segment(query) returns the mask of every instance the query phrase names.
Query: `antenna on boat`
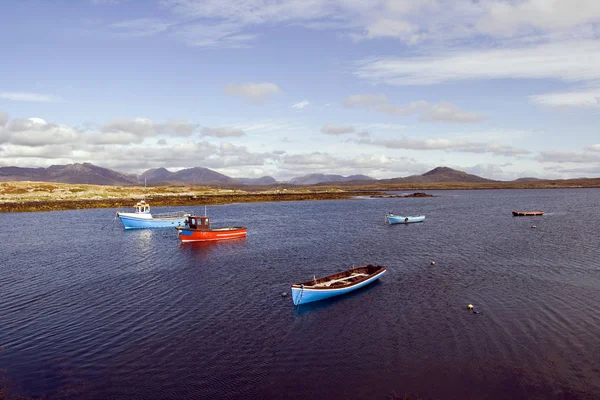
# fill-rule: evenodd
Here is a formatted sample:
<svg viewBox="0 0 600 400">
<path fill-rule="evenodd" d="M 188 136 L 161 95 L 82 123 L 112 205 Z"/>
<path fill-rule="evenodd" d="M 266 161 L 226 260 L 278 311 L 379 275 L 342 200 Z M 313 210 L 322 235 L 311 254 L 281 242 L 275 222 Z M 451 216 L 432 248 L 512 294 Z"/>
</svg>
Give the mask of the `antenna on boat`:
<svg viewBox="0 0 600 400">
<path fill-rule="evenodd" d="M 205 206 L 205 211 L 204 215 L 207 216 L 206 205 Z"/>
</svg>

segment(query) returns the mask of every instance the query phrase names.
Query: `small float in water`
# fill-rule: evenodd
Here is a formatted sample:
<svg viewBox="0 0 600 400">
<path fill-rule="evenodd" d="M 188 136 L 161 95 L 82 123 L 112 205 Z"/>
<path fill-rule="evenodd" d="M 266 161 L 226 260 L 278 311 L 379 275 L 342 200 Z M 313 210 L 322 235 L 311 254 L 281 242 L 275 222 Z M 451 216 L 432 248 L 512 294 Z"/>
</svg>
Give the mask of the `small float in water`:
<svg viewBox="0 0 600 400">
<path fill-rule="evenodd" d="M 392 224 L 405 224 L 423 222 L 425 218 L 425 216 L 396 216 L 391 212 L 387 214 L 385 218 L 385 222 L 391 225 Z"/>
<path fill-rule="evenodd" d="M 160 228 L 175 227 L 173 226 L 183 225 L 186 219 L 191 213 L 183 211 L 155 214 L 150 213 L 150 205 L 142 200 L 134 205 L 135 212 L 131 213 L 123 212 L 117 212 L 116 215 L 119 218 L 125 229 L 137 229 Z"/>
<path fill-rule="evenodd" d="M 246 237 L 247 229 L 246 227 L 233 227 L 211 228 L 210 221 L 208 216 L 203 216 L 189 215 L 185 221 L 183 226 L 177 226 L 178 233 L 179 237 L 183 243 L 190 242 L 211 241 L 233 239 Z"/>
<path fill-rule="evenodd" d="M 313 278 L 313 280 L 291 285 L 292 297 L 294 305 L 298 305 L 325 299 L 336 296 L 348 293 L 365 286 L 379 279 L 386 272 L 386 267 L 382 266 L 369 265 L 350 269 L 345 271 L 319 278 Z"/>
<path fill-rule="evenodd" d="M 512 214 L 514 216 L 541 216 L 545 213 L 542 211 L 514 211 L 513 209 Z"/>
</svg>

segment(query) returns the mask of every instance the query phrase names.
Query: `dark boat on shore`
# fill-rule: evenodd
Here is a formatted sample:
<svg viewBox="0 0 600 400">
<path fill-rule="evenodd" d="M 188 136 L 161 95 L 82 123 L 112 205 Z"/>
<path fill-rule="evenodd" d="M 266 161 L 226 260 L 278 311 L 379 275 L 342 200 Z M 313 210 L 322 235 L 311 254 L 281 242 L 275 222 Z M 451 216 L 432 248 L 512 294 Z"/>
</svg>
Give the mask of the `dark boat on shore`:
<svg viewBox="0 0 600 400">
<path fill-rule="evenodd" d="M 542 211 L 515 211 L 513 210 L 512 212 L 513 216 L 540 216 L 544 214 L 544 212 Z"/>
<path fill-rule="evenodd" d="M 369 265 L 350 269 L 345 271 L 319 278 L 313 278 L 313 280 L 296 284 L 292 284 L 291 288 L 292 292 L 292 298 L 294 305 L 297 305 L 320 300 L 348 293 L 371 283 L 380 278 L 386 272 L 386 267 L 382 266 Z"/>
</svg>

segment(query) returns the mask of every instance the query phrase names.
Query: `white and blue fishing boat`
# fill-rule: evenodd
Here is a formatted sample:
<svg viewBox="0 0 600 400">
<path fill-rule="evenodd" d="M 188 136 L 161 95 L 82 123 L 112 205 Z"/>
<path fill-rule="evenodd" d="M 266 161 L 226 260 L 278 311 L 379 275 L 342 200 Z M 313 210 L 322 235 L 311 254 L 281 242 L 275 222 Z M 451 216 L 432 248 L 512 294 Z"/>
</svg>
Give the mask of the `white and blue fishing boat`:
<svg viewBox="0 0 600 400">
<path fill-rule="evenodd" d="M 298 305 L 325 299 L 348 293 L 365 286 L 379 279 L 386 272 L 386 267 L 382 266 L 375 266 L 371 264 L 351 269 L 324 277 L 320 278 L 312 278 L 314 280 L 291 285 L 292 297 L 294 305 Z"/>
<path fill-rule="evenodd" d="M 160 228 L 183 226 L 187 217 L 191 215 L 191 213 L 183 211 L 155 214 L 153 215 L 150 211 L 150 205 L 143 200 L 134 205 L 135 212 L 131 213 L 121 212 L 116 213 L 117 217 L 119 218 L 125 229 L 137 229 Z"/>
<path fill-rule="evenodd" d="M 397 216 L 390 212 L 385 218 L 386 223 L 390 224 L 405 224 L 423 222 L 425 218 L 425 216 Z"/>
</svg>

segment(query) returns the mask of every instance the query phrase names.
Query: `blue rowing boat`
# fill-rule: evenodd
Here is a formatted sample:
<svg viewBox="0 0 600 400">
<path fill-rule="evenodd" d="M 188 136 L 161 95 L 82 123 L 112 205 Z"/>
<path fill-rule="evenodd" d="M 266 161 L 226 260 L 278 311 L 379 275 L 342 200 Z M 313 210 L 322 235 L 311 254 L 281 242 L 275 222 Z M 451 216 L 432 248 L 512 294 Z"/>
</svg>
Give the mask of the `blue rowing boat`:
<svg viewBox="0 0 600 400">
<path fill-rule="evenodd" d="M 135 212 L 131 213 L 119 212 L 115 213 L 119 218 L 125 229 L 145 229 L 174 227 L 183 226 L 187 217 L 192 214 L 183 211 L 157 214 L 153 215 L 150 211 L 150 205 L 144 201 L 140 201 L 134 206 Z"/>
<path fill-rule="evenodd" d="M 390 224 L 405 224 L 423 222 L 425 218 L 425 216 L 397 216 L 390 212 L 386 217 L 385 219 L 386 223 Z"/>
<path fill-rule="evenodd" d="M 386 272 L 386 267 L 382 266 L 369 265 L 364 266 L 351 269 L 324 277 L 320 278 L 312 278 L 314 280 L 291 285 L 292 297 L 294 305 L 298 305 L 321 300 L 348 293 L 365 286 L 379 279 Z"/>
</svg>

